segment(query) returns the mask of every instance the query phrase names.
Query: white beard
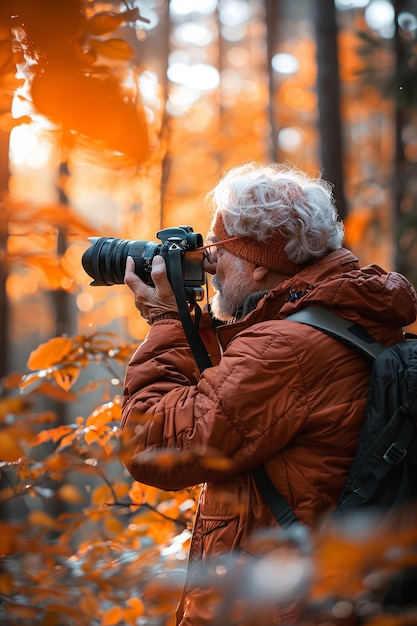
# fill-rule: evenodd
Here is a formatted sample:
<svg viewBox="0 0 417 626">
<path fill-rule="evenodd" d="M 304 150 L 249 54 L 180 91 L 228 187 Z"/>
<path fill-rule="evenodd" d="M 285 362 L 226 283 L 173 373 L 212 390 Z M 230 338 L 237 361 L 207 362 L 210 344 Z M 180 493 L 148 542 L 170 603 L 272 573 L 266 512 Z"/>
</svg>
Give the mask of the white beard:
<svg viewBox="0 0 417 626">
<path fill-rule="evenodd" d="M 211 309 L 214 317 L 222 321 L 231 321 L 234 317 L 237 311 L 243 304 L 246 298 L 252 291 L 252 285 L 248 283 L 248 278 L 245 269 L 245 262 L 237 256 L 233 261 L 231 266 L 233 270 L 233 277 L 229 280 L 230 284 L 225 287 L 219 281 L 216 275 L 213 276 L 212 283 L 215 293 L 211 301 Z"/>
</svg>

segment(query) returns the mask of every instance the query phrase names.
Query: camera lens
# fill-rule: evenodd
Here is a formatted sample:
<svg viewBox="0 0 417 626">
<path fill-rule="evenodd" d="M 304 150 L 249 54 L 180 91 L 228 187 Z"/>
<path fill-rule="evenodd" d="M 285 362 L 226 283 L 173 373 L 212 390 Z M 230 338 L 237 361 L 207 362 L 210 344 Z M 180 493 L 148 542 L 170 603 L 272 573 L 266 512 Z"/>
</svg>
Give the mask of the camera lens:
<svg viewBox="0 0 417 626">
<path fill-rule="evenodd" d="M 194 233 L 191 226 L 182 226 L 175 228 L 167 228 L 160 230 L 157 234 L 161 244 L 150 241 L 141 241 L 120 239 L 109 237 L 94 237 L 88 238 L 92 245 L 85 251 L 82 257 L 82 264 L 85 271 L 93 280 L 90 284 L 96 286 L 109 286 L 115 284 L 123 284 L 127 257 L 131 256 L 135 262 L 135 274 L 147 285 L 154 286 L 151 275 L 152 269 L 152 262 L 155 255 L 160 254 L 165 258 L 169 280 L 171 280 L 171 263 L 170 254 L 179 248 L 181 253 L 180 260 L 182 268 L 184 286 L 193 290 L 194 294 L 201 291 L 200 287 L 204 284 L 205 277 L 204 268 L 204 252 L 198 249 L 203 246 L 202 234 Z"/>
<path fill-rule="evenodd" d="M 123 284 L 127 256 L 132 256 L 135 262 L 135 271 L 146 283 L 151 284 L 150 272 L 152 259 L 158 248 L 157 244 L 145 241 L 136 241 L 103 237 L 101 238 L 88 238 L 93 245 L 85 251 L 82 258 L 82 264 L 86 273 L 95 280 L 90 284 L 97 286 L 107 286 L 115 284 Z"/>
</svg>

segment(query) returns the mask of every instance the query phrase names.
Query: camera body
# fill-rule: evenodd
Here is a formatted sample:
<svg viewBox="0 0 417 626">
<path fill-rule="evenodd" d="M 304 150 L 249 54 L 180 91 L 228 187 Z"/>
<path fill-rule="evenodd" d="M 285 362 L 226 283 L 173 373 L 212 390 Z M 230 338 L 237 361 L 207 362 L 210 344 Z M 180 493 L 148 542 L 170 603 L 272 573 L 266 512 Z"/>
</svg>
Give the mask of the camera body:
<svg viewBox="0 0 417 626">
<path fill-rule="evenodd" d="M 168 227 L 159 231 L 155 236 L 162 242 L 128 240 L 106 237 L 93 237 L 88 239 L 92 244 L 84 253 L 82 259 L 82 265 L 87 274 L 94 279 L 90 284 L 94 286 L 109 286 L 115 284 L 123 284 L 127 257 L 131 256 L 135 263 L 135 272 L 147 285 L 154 286 L 151 276 L 152 262 L 155 255 L 161 255 L 165 260 L 169 279 L 171 283 L 171 253 L 174 249 L 180 251 L 183 281 L 187 299 L 194 301 L 203 299 L 202 286 L 205 282 L 205 273 L 203 268 L 204 254 L 203 250 L 199 250 L 203 245 L 203 238 L 201 234 L 194 232 L 191 226 Z"/>
</svg>

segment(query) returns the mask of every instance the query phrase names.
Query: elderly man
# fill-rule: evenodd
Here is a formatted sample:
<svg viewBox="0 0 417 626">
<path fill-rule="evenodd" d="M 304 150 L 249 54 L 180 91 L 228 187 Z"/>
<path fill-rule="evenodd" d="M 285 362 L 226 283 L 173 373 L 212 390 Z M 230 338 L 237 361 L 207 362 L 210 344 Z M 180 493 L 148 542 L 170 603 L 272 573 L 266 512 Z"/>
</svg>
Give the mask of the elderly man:
<svg viewBox="0 0 417 626">
<path fill-rule="evenodd" d="M 251 163 L 228 171 L 209 195 L 214 212 L 204 268 L 213 275 L 212 315 L 223 323 L 216 325 L 219 354 L 211 353 L 213 365 L 200 373 L 186 340 L 162 256 L 153 258 L 152 277 L 155 287 L 145 285 L 134 272 L 133 260 L 128 259 L 124 281 L 134 293 L 136 307 L 151 325 L 147 338 L 139 347 L 127 367 L 122 423 L 128 434 L 123 460 L 135 480 L 170 491 L 203 484 L 190 549 L 189 571 L 176 622 L 182 626 L 210 624 L 243 624 L 248 610 L 242 597 L 223 618 L 218 612 L 225 610 L 220 598 L 201 583 L 201 569 L 211 556 L 248 553 L 253 531 L 277 525 L 250 472 L 263 464 L 271 480 L 292 507 L 299 520 L 311 528 L 335 507 L 353 458 L 365 412 L 370 368 L 369 362 L 350 347 L 312 327 L 285 319 L 293 313 L 316 303 L 363 327 L 385 346 L 402 340 L 402 328 L 416 320 L 416 293 L 405 277 L 373 265 L 361 268 L 355 255 L 343 246 L 343 225 L 338 219 L 329 184 L 290 167 L 277 165 L 265 166 Z M 258 624 L 283 624 L 298 619 L 293 605 L 279 602 L 258 616 Z M 151 452 L 163 449 L 174 451 L 171 464 L 160 464 Z M 214 454 L 225 463 L 207 463 L 204 458 Z"/>
</svg>

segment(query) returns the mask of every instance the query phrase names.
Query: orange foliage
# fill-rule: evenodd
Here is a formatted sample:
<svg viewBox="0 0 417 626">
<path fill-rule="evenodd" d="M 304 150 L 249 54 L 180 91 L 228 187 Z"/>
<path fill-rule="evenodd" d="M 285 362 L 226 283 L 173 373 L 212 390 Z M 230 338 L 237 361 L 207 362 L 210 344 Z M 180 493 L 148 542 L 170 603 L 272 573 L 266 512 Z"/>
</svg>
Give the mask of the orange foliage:
<svg viewBox="0 0 417 626">
<path fill-rule="evenodd" d="M 357 52 L 360 41 L 357 33 L 345 30 L 339 34 L 339 39 L 340 61 L 339 68 L 341 80 L 351 82 L 357 79 L 358 72 L 362 71 L 364 67 L 364 62 L 360 55 Z"/>
<path fill-rule="evenodd" d="M 0 390 L 0 467 L 2 475 L 0 499 L 6 518 L 0 521 L 0 555 L 3 567 L 0 576 L 0 621 L 9 624 L 82 625 L 171 624 L 184 576 L 184 564 L 199 487 L 171 494 L 130 480 L 120 462 L 120 398 L 123 367 L 136 345 L 126 344 L 110 333 L 85 333 L 70 337 L 55 337 L 41 344 L 28 358 L 29 373 L 4 380 Z M 223 102 L 221 126 L 211 102 L 197 102 L 184 117 L 170 119 L 170 140 L 155 136 L 155 162 L 147 162 L 150 149 L 144 110 L 138 94 L 126 94 L 121 84 L 133 61 L 133 50 L 123 39 L 102 37 L 126 23 L 142 19 L 137 8 L 120 13 L 106 11 L 92 15 L 93 3 L 82 0 L 22 0 L 13 19 L 30 35 L 25 54 L 31 58 L 30 95 L 37 110 L 63 127 L 68 143 L 74 135 L 92 145 L 124 154 L 135 163 L 147 163 L 149 181 L 137 180 L 150 214 L 138 210 L 125 227 L 129 233 L 133 222 L 139 238 L 150 238 L 160 227 L 189 222 L 193 215 L 195 230 L 206 231 L 210 216 L 199 210 L 203 194 L 217 179 L 220 161 L 223 169 L 250 158 L 267 160 L 270 129 L 265 115 L 270 95 L 263 81 L 245 76 L 243 91 Z M 396 533 L 392 526 L 370 535 L 368 523 L 363 522 L 362 543 L 344 527 L 310 535 L 301 542 L 305 602 L 331 607 L 340 599 L 361 602 L 380 615 L 364 614 L 363 623 L 374 626 L 400 626 L 407 618 L 383 615 L 379 596 L 367 587 L 369 578 L 383 570 L 386 577 L 404 567 L 416 566 L 416 532 Z M 11 265 L 18 263 L 28 271 L 40 271 L 53 289 L 62 287 L 69 265 L 55 254 L 57 233 L 84 238 L 91 235 L 91 228 L 66 206 L 26 207 L 8 204 L 1 205 L 11 226 L 6 260 Z M 314 42 L 298 38 L 292 51 L 302 62 L 299 76 L 287 78 L 274 97 L 278 128 L 301 127 L 304 140 L 300 165 L 314 166 L 317 133 L 311 121 L 316 105 Z M 103 391 L 95 410 L 62 424 L 56 415 L 35 409 L 39 399 L 70 404 L 91 391 Z M 18 83 L 5 74 L 25 58 L 18 41 L 0 40 L 0 84 L 16 90 Z M 362 64 L 353 50 L 355 39 L 350 33 L 341 36 L 342 78 L 350 83 Z M 347 239 L 359 242 L 369 223 L 369 212 L 361 210 L 346 222 Z M 231 462 L 216 451 L 192 450 L 206 467 L 227 470 Z M 161 193 L 158 167 L 173 145 L 176 151 Z M 227 594 L 232 586 L 239 568 L 232 567 L 220 584 L 219 593 Z M 85 383 L 90 367 L 105 367 L 106 379 Z M 171 464 L 175 452 L 155 452 L 160 463 Z M 367 104 L 375 106 L 375 91 L 367 91 Z M 276 559 L 273 541 L 266 556 Z M 114 319 L 114 309 L 100 320 Z M 277 560 L 278 568 L 286 573 L 285 564 Z M 354 175 L 360 159 L 350 166 Z M 325 622 L 334 623 L 332 613 Z"/>
<path fill-rule="evenodd" d="M 111 365 L 114 362 L 124 363 L 128 356 L 132 353 L 135 346 L 124 343 L 116 346 L 112 340 L 114 334 L 107 332 L 88 335 L 78 335 L 72 338 L 56 337 L 41 345 L 31 353 L 28 362 L 28 367 L 35 371 L 31 374 L 26 375 L 20 383 L 22 389 L 30 385 L 32 389 L 40 387 L 45 379 L 53 380 L 63 391 L 68 391 L 77 381 L 80 371 L 88 367 L 92 361 L 99 362 L 108 368 L 110 374 L 114 374 Z M 94 422 L 99 413 L 94 413 L 89 419 L 90 424 Z M 107 411 L 112 414 L 111 407 L 102 407 L 101 411 Z"/>
<path fill-rule="evenodd" d="M 16 440 L 10 432 L 3 432 L 0 442 L 0 457 L 3 461 L 10 462 L 16 461 L 23 455 L 23 450 L 18 440 Z"/>
<path fill-rule="evenodd" d="M 124 40 L 112 38 L 105 41 L 95 40 L 91 40 L 90 45 L 92 50 L 98 54 L 107 58 L 117 60 L 128 60 L 134 56 L 134 53 L 131 47 Z"/>
<path fill-rule="evenodd" d="M 0 205 L 0 220 L 4 220 L 8 225 L 7 250 L 5 260 L 9 269 L 8 288 L 10 297 L 14 297 L 13 282 L 14 272 L 21 274 L 22 268 L 26 276 L 32 276 L 44 286 L 54 289 L 70 289 L 73 285 L 73 277 L 69 270 L 69 266 L 65 258 L 57 254 L 57 240 L 59 232 L 64 233 L 68 242 L 72 240 L 86 239 L 91 233 L 91 227 L 72 209 L 66 205 L 56 205 L 34 206 L 28 203 L 16 202 L 9 196 L 5 196 Z"/>
<path fill-rule="evenodd" d="M 89 137 L 108 149 L 126 154 L 141 163 L 148 155 L 148 139 L 145 115 L 141 105 L 123 94 L 119 84 L 111 77 L 99 77 L 84 74 L 76 70 L 67 70 L 63 72 L 61 68 L 46 68 L 34 75 L 32 82 L 31 94 L 34 105 L 39 112 L 57 122 L 68 132 L 73 131 Z M 114 55 L 127 55 L 126 43 L 114 40 L 113 43 L 96 43 L 95 47 L 100 49 L 101 54 L 105 51 Z M 77 100 L 73 99 L 73 94 L 77 94 Z"/>
<path fill-rule="evenodd" d="M 64 337 L 57 337 L 50 340 L 45 344 L 43 344 L 31 353 L 28 362 L 29 369 L 34 370 L 42 368 L 48 368 L 55 364 L 61 362 L 70 353 L 73 343 L 71 339 Z"/>
<path fill-rule="evenodd" d="M 132 96 L 122 86 L 124 73 L 119 70 L 131 71 L 133 65 L 140 66 L 129 42 L 119 38 L 102 38 L 126 23 L 145 20 L 136 7 L 119 13 L 106 11 L 87 17 L 92 5 L 86 0 L 67 0 L 61 3 L 50 0 L 38 0 L 36 6 L 29 0 L 21 0 L 3 11 L 2 19 L 4 24 L 7 15 L 11 35 L 3 40 L 0 49 L 0 81 L 3 74 L 7 77 L 19 62 L 25 73 L 31 103 L 35 110 L 62 127 L 64 139 L 71 145 L 71 135 L 79 136 L 94 148 L 123 154 L 136 164 L 141 163 L 147 159 L 149 154 L 149 140 L 146 120 L 138 91 Z M 20 52 L 13 55 L 13 48 Z"/>
<path fill-rule="evenodd" d="M 90 18 L 89 19 L 87 25 L 88 31 L 95 36 L 100 36 L 116 30 L 118 27 L 127 22 L 134 22 L 141 18 L 138 8 L 134 8 L 120 13 L 109 12 L 111 11 L 97 13 Z"/>
<path fill-rule="evenodd" d="M 106 361 L 126 360 L 129 352 L 109 334 L 54 339 L 34 350 L 28 362 L 37 369 L 31 384 L 23 383 L 24 403 L 14 394 L 23 377 L 16 375 L 4 381 L 4 397 L 0 398 L 2 422 L 1 452 L 6 451 L 1 467 L 4 480 L 0 489 L 0 500 L 5 511 L 11 502 L 30 501 L 29 511 L 21 510 L 17 518 L 0 521 L 0 553 L 3 567 L 0 576 L 1 618 L 11 625 L 37 619 L 60 626 L 63 614 L 69 626 L 97 624 L 135 625 L 137 620 L 164 625 L 171 622 L 184 578 L 184 565 L 197 498 L 198 487 L 180 492 L 166 492 L 131 480 L 121 466 L 119 445 L 120 397 L 116 395 L 101 404 L 86 417 L 79 416 L 73 424 L 55 424 L 45 428 L 45 416 L 34 413 L 32 404 L 41 389 L 34 384 L 43 370 L 51 375 L 50 385 L 62 384 L 52 374 L 55 367 L 65 368 L 70 361 L 73 367 L 83 370 L 92 355 Z M 376 603 L 365 581 L 375 572 L 384 571 L 383 582 L 400 569 L 417 566 L 417 536 L 415 527 L 403 526 L 400 534 L 396 522 L 375 525 L 366 518 L 354 533 L 346 526 L 332 526 L 301 540 L 300 548 L 303 554 L 309 549 L 309 557 L 293 558 L 291 566 L 303 572 L 305 601 L 325 607 L 338 599 L 355 603 L 355 597 L 364 598 L 368 593 L 370 606 Z M 273 566 L 285 572 L 288 562 L 280 560 L 282 537 L 254 539 L 252 548 L 265 554 L 265 573 Z M 235 585 L 235 577 L 243 565 L 237 563 L 222 578 L 215 595 L 235 593 L 239 595 L 245 589 Z M 401 616 L 393 618 L 374 617 L 371 611 L 369 624 L 376 626 L 401 626 Z M 263 566 L 263 557 L 254 561 L 247 559 L 245 579 L 251 580 Z M 206 458 L 207 465 L 224 466 L 213 450 Z"/>
<path fill-rule="evenodd" d="M 364 238 L 366 230 L 369 226 L 373 218 L 372 210 L 364 208 L 362 210 L 351 212 L 346 219 L 344 223 L 345 225 L 345 234 L 347 246 L 357 246 Z"/>
<path fill-rule="evenodd" d="M 161 552 L 178 526 L 184 528 L 191 518 L 192 510 L 181 514 L 179 506 L 190 497 L 190 493 L 168 494 L 143 486 L 140 503 L 135 496 L 136 492 L 119 463 L 117 426 L 120 420 L 120 398 L 116 396 L 100 405 L 85 418 L 78 417 L 75 424 L 60 424 L 42 430 L 43 420 L 41 413 L 38 422 L 32 408 L 32 418 L 26 430 L 21 427 L 39 389 L 24 385 L 25 399 L 23 404 L 14 393 L 22 377 L 14 376 L 4 382 L 5 397 L 0 399 L 5 418 L 0 441 L 7 452 L 7 442 L 14 441 L 15 450 L 8 460 L 3 453 L 1 468 L 4 479 L 0 489 L 0 499 L 5 512 L 9 503 L 28 498 L 32 501 L 29 511 L 19 513 L 20 523 L 13 520 L 0 522 L 0 553 L 3 568 L 0 578 L 0 594 L 2 598 L 0 621 L 11 624 L 26 620 L 42 619 L 44 623 L 60 625 L 63 614 L 70 625 L 89 624 L 93 618 L 99 624 L 136 624 L 139 617 L 153 613 L 153 599 L 150 605 L 138 595 L 154 575 L 164 567 Z M 47 370 L 60 365 L 77 352 L 79 337 L 74 340 L 57 338 L 38 348 L 31 357 L 31 365 Z M 93 350 L 96 358 L 110 359 L 113 368 L 118 359 L 126 360 L 128 353 L 106 334 L 90 338 L 91 345 L 85 348 Z M 172 615 L 175 605 L 173 596 L 160 605 L 161 614 Z M 163 511 L 166 501 L 178 503 L 171 505 L 172 519 Z M 88 359 L 81 354 L 76 366 L 81 369 Z M 53 449 L 39 454 L 45 445 Z M 148 547 L 150 540 L 155 546 L 151 553 Z M 59 380 L 52 378 L 53 384 L 60 384 Z"/>
</svg>

